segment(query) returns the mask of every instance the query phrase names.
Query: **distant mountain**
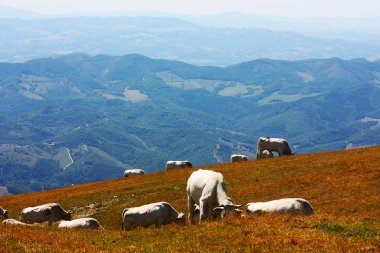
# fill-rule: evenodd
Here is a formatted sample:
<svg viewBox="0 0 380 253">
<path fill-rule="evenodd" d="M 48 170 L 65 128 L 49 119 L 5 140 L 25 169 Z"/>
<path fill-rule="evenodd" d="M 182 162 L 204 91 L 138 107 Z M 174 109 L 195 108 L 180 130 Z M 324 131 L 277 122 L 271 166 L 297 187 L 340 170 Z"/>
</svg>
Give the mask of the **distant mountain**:
<svg viewBox="0 0 380 253">
<path fill-rule="evenodd" d="M 236 12 L 227 12 L 213 15 L 195 16 L 183 16 L 183 19 L 203 25 L 225 28 L 229 27 L 232 28 L 246 28 L 253 27 L 265 29 L 285 31 L 303 32 L 308 31 L 312 32 L 313 30 L 322 31 L 336 31 L 344 32 L 351 31 L 374 33 L 380 34 L 380 31 L 377 24 L 380 22 L 380 16 L 370 17 L 317 17 L 299 18 L 283 17 L 264 15 L 248 14 Z"/>
<path fill-rule="evenodd" d="M 255 156 L 257 138 L 261 136 L 283 137 L 288 139 L 294 152 L 303 153 L 380 144 L 380 63 L 359 59 L 347 61 L 336 58 L 293 61 L 256 60 L 223 68 L 219 67 L 200 67 L 176 61 L 155 60 L 139 55 L 127 55 L 119 57 L 100 55 L 92 57 L 80 53 L 57 58 L 44 58 L 21 63 L 0 63 L 0 137 L 0 185 L 7 187 L 10 193 L 34 191 L 60 186 L 120 177 L 125 167 L 142 168 L 148 172 L 163 170 L 166 160 L 188 159 L 196 166 L 228 161 L 232 153 L 246 154 L 252 160 Z"/>
<path fill-rule="evenodd" d="M 257 15 L 253 14 L 247 14 L 236 12 L 229 12 L 212 15 L 198 16 L 182 16 L 181 18 L 200 25 L 222 28 L 232 28 L 236 29 L 247 28 L 252 28 L 252 27 L 274 31 L 283 31 L 293 32 L 316 38 L 323 38 L 329 40 L 338 39 L 356 43 L 376 45 L 380 45 L 380 30 L 378 24 L 380 24 L 380 16 L 376 17 L 341 17 L 329 18 L 325 17 L 303 18 L 295 18 Z"/>
<path fill-rule="evenodd" d="M 41 14 L 30 11 L 20 9 L 7 6 L 3 5 L 0 5 L 0 18 L 3 19 L 12 19 L 17 18 L 26 19 L 37 18 L 41 18 L 42 16 Z"/>
<path fill-rule="evenodd" d="M 338 40 L 333 37 L 325 38 L 317 38 L 286 31 L 274 31 L 258 28 L 218 28 L 198 25 L 181 19 L 166 17 L 74 17 L 70 18 L 38 19 L 27 20 L 9 19 L 0 19 L 0 62 L 21 62 L 36 58 L 61 55 L 78 52 L 83 52 L 91 55 L 100 54 L 107 54 L 120 55 L 134 53 L 142 54 L 154 58 L 185 61 L 193 64 L 202 65 L 225 66 L 259 58 L 265 58 L 289 60 L 295 60 L 309 58 L 324 58 L 337 57 L 345 59 L 360 58 L 366 58 L 372 60 L 380 58 L 380 44 L 374 42 L 376 38 L 367 43 L 365 39 L 355 42 Z"/>
</svg>

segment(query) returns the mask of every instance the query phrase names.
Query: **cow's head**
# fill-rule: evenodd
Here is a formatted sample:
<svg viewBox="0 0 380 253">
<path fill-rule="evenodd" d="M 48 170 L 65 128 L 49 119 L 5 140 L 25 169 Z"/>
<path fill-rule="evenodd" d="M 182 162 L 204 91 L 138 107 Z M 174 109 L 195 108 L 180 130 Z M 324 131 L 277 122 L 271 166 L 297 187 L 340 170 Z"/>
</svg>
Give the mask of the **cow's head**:
<svg viewBox="0 0 380 253">
<path fill-rule="evenodd" d="M 8 211 L 6 210 L 4 210 L 3 216 L 6 220 L 8 217 Z"/>
<path fill-rule="evenodd" d="M 66 216 L 64 220 L 66 220 L 70 221 L 72 217 L 72 211 L 68 211 L 66 214 Z"/>
<path fill-rule="evenodd" d="M 177 217 L 176 219 L 175 217 L 175 222 L 178 223 L 185 223 L 186 219 L 186 218 L 184 213 L 179 213 Z"/>
<path fill-rule="evenodd" d="M 243 214 L 243 211 L 239 209 L 238 208 L 244 205 L 227 204 L 229 205 L 223 205 L 216 207 L 213 209 L 214 213 L 214 218 L 222 218 L 227 214 L 234 214 L 240 216 Z"/>
<path fill-rule="evenodd" d="M 254 202 L 253 203 L 249 203 L 246 205 L 247 209 L 246 212 L 250 214 L 260 215 L 263 214 L 261 207 Z"/>
</svg>

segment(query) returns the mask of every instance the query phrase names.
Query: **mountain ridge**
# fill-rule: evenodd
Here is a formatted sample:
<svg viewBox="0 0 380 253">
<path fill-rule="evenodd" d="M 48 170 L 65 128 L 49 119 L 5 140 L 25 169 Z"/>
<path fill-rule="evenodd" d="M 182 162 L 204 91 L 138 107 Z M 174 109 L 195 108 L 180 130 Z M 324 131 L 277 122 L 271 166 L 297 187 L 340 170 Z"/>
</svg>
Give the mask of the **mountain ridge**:
<svg viewBox="0 0 380 253">
<path fill-rule="evenodd" d="M 380 48 L 377 43 L 367 43 L 363 41 L 353 41 L 341 39 L 332 35 L 331 39 L 315 37 L 290 31 L 276 31 L 260 28 L 220 28 L 205 26 L 188 21 L 172 17 L 122 17 L 69 17 L 23 20 L 15 19 L 2 19 L 0 26 L 2 30 L 0 56 L 0 61 L 24 62 L 29 59 L 54 56 L 77 52 L 83 52 L 91 55 L 106 54 L 120 55 L 131 53 L 138 53 L 154 58 L 183 61 L 199 65 L 225 66 L 258 58 L 265 58 L 295 60 L 316 57 L 314 58 L 338 57 L 346 59 L 361 57 L 371 59 L 378 59 L 380 55 Z M 89 39 L 92 43 L 86 43 Z"/>
<path fill-rule="evenodd" d="M 163 170 L 166 160 L 189 160 L 196 166 L 228 161 L 231 153 L 243 153 L 254 159 L 257 138 L 261 136 L 282 137 L 288 139 L 295 153 L 306 153 L 327 150 L 339 150 L 347 147 L 379 144 L 377 137 L 380 130 L 376 120 L 380 118 L 379 84 L 380 80 L 380 63 L 365 60 L 317 59 L 291 62 L 262 59 L 226 67 L 196 66 L 182 62 L 154 59 L 139 55 L 111 56 L 101 55 L 95 56 L 75 55 L 34 60 L 23 63 L 0 63 L 0 97 L 6 106 L 0 107 L 2 144 L 11 146 L 3 146 L 0 166 L 7 176 L 0 180 L 0 185 L 6 186 L 11 193 L 17 193 L 118 177 L 125 167 L 142 168 L 148 172 Z M 64 170 L 61 166 L 69 159 L 64 151 L 67 147 L 75 163 Z M 38 174 L 42 169 L 46 172 L 41 178 Z"/>
</svg>

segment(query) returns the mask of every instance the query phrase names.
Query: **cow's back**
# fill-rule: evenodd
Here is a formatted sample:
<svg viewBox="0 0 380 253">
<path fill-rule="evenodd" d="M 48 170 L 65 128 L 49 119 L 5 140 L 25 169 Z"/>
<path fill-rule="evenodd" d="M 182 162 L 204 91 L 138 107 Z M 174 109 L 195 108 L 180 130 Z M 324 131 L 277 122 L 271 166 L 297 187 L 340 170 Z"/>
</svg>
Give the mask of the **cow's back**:
<svg viewBox="0 0 380 253">
<path fill-rule="evenodd" d="M 283 214 L 289 213 L 298 214 L 303 214 L 308 215 L 313 214 L 313 209 L 309 202 L 303 199 L 299 198 L 285 198 L 283 199 L 274 200 L 266 202 L 260 202 L 252 203 L 248 204 L 248 210 L 253 213 L 258 213 Z"/>
<path fill-rule="evenodd" d="M 49 212 L 48 207 L 43 206 L 39 206 L 35 207 L 31 207 L 25 208 L 21 211 L 21 215 L 20 217 L 21 221 L 27 222 L 30 223 L 35 223 L 33 222 L 41 223 L 49 220 Z"/>
<path fill-rule="evenodd" d="M 62 209 L 62 208 L 59 204 L 55 203 L 48 203 L 50 204 L 46 204 L 38 206 L 32 207 L 24 208 L 21 213 L 21 220 L 27 222 L 31 222 L 31 223 L 35 222 L 40 223 L 48 221 L 50 222 L 54 221 L 65 220 L 69 220 L 71 219 L 71 215 Z"/>
<path fill-rule="evenodd" d="M 202 196 L 204 198 L 213 197 L 210 195 L 216 194 L 216 189 L 218 184 L 224 184 L 224 179 L 221 173 L 216 172 L 212 171 L 199 169 L 199 170 L 192 173 L 188 180 L 187 185 L 187 191 L 188 195 L 194 200 L 196 204 L 199 204 L 199 200 Z"/>
</svg>

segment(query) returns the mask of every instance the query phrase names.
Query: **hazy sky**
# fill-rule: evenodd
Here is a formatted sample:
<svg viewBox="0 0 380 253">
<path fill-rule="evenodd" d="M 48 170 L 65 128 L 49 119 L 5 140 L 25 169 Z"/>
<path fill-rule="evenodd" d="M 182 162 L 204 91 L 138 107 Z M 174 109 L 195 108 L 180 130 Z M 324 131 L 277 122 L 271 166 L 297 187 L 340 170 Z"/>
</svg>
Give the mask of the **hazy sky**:
<svg viewBox="0 0 380 253">
<path fill-rule="evenodd" d="M 202 14 L 211 14 L 234 11 L 247 13 L 278 16 L 295 17 L 353 17 L 380 16 L 380 0 L 101 0 L 4 0 L 0 0 L 0 4 L 41 13 L 51 15 L 75 12 L 109 12 L 116 11 L 120 12 L 141 11 L 148 11 L 177 13 L 197 15 Z"/>
</svg>

